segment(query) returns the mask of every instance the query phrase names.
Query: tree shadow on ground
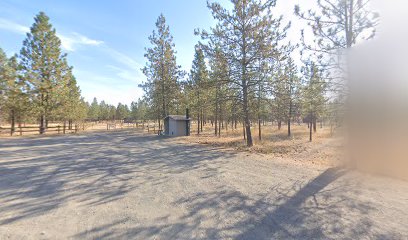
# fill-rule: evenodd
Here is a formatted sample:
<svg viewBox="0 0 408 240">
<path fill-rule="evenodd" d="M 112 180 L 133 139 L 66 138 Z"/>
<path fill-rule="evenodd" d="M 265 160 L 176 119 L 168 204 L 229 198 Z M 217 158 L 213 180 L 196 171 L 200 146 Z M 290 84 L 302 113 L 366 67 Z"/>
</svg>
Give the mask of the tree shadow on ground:
<svg viewBox="0 0 408 240">
<path fill-rule="evenodd" d="M 85 205 L 104 204 L 121 199 L 129 192 L 136 189 L 141 185 L 146 184 L 166 182 L 168 177 L 173 173 L 188 171 L 199 169 L 210 174 L 214 169 L 208 168 L 204 162 L 220 158 L 227 159 L 233 155 L 215 151 L 205 147 L 180 145 L 174 143 L 169 139 L 154 136 L 132 135 L 134 131 L 119 131 L 102 134 L 98 133 L 78 136 L 69 136 L 52 138 L 14 139 L 0 140 L 0 213 L 0 226 L 24 219 L 41 215 L 59 207 L 69 201 L 75 201 Z"/>
<path fill-rule="evenodd" d="M 205 146 L 179 144 L 170 139 L 157 136 L 145 136 L 128 131 L 119 131 L 102 134 L 98 133 L 81 136 L 73 136 L 55 139 L 39 139 L 25 140 L 20 144 L 19 138 L 0 142 L 0 226 L 9 224 L 46 214 L 69 202 L 75 202 L 85 207 L 102 205 L 120 200 L 141 186 L 148 185 L 152 190 L 155 186 L 165 188 L 169 183 L 191 171 L 204 181 L 222 175 L 226 170 L 222 166 L 236 156 L 232 153 L 217 151 Z M 182 188 L 194 188 L 187 194 L 182 193 L 169 203 L 175 209 L 186 210 L 176 218 L 171 213 L 146 222 L 125 217 L 105 222 L 70 237 L 81 239 L 253 239 L 398 239 L 404 238 L 399 234 L 379 229 L 372 220 L 371 216 L 380 212 L 375 206 L 358 198 L 358 183 L 349 178 L 345 178 L 343 170 L 334 168 L 323 172 L 311 180 L 295 178 L 278 181 L 259 193 L 255 194 L 243 193 L 233 186 L 215 183 L 209 190 L 189 185 Z"/>
<path fill-rule="evenodd" d="M 122 227 L 121 223 L 127 221 L 126 219 L 93 228 L 75 235 L 74 238 L 121 239 L 272 239 L 360 239 L 364 238 L 373 239 L 402 239 L 401 235 L 397 233 L 375 230 L 369 215 L 377 210 L 368 203 L 356 200 L 353 195 L 358 194 L 358 191 L 352 192 L 356 185 L 353 181 L 340 180 L 345 173 L 342 169 L 332 168 L 322 173 L 311 181 L 305 183 L 301 182 L 295 182 L 289 186 L 278 184 L 272 186 L 261 196 L 248 196 L 236 190 L 223 188 L 207 192 L 203 191 L 188 197 L 181 197 L 172 204 L 179 206 L 187 206 L 188 212 L 176 222 L 170 223 L 166 217 L 154 220 L 152 224 L 140 224 L 136 227 Z"/>
</svg>

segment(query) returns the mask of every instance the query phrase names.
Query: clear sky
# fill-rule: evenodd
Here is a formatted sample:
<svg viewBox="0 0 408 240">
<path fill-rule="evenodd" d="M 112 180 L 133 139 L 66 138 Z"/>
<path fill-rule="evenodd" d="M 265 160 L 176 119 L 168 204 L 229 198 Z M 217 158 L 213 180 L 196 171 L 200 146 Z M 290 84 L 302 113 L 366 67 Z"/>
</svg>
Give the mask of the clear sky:
<svg viewBox="0 0 408 240">
<path fill-rule="evenodd" d="M 68 61 L 74 68 L 74 72 L 86 100 L 91 101 L 94 97 L 115 105 L 119 102 L 128 104 L 142 96 L 143 92 L 138 86 L 145 78 L 141 70 L 145 63 L 144 55 L 145 47 L 149 46 L 148 37 L 154 29 L 156 20 L 160 13 L 164 14 L 170 27 L 176 46 L 178 62 L 186 72 L 190 69 L 194 53 L 194 46 L 200 38 L 193 34 L 195 28 L 201 28 L 208 29 L 214 22 L 204 0 L 80 0 L 66 0 L 62 1 L 48 0 L 1 0 L 0 5 L 0 47 L 9 55 L 19 52 L 26 33 L 33 22 L 33 17 L 40 11 L 44 11 L 49 17 L 58 34 L 62 41 L 63 49 L 68 55 Z M 315 0 L 278 0 L 276 15 L 283 14 L 287 20 L 293 20 L 293 8 L 296 3 L 308 9 Z M 290 31 L 289 38 L 294 42 L 299 40 L 301 27 L 297 21 L 293 21 L 294 26 Z M 224 3 L 228 0 L 218 0 L 218 2 Z"/>
</svg>

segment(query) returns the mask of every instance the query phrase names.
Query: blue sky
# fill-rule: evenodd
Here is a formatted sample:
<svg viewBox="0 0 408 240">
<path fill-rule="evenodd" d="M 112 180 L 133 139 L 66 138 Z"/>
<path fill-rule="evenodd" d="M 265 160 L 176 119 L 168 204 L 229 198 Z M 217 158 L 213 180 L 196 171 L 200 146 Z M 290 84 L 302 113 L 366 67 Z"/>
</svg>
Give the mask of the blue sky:
<svg viewBox="0 0 408 240">
<path fill-rule="evenodd" d="M 63 49 L 68 55 L 69 62 L 74 68 L 74 72 L 86 100 L 91 101 L 94 97 L 115 105 L 119 102 L 128 104 L 142 96 L 143 92 L 138 86 L 145 78 L 140 69 L 145 65 L 144 55 L 145 47 L 149 46 L 148 36 L 152 33 L 157 18 L 162 12 L 165 16 L 176 45 L 178 62 L 187 72 L 190 68 L 194 53 L 194 46 L 200 38 L 193 34 L 195 28 L 203 28 L 208 29 L 214 22 L 204 0 L 122 0 L 118 1 L 110 0 L 69 0 L 60 1 L 50 0 L 1 0 L 0 5 L 0 47 L 9 55 L 19 52 L 26 32 L 32 24 L 34 16 L 40 11 L 44 11 L 50 18 L 53 25 L 62 41 Z M 288 21 L 292 16 L 293 6 L 301 0 L 282 0 L 278 3 L 277 14 L 285 14 Z M 288 37 L 295 41 L 299 39 L 299 26 L 295 25 Z M 221 4 L 227 1 L 221 0 Z"/>
</svg>

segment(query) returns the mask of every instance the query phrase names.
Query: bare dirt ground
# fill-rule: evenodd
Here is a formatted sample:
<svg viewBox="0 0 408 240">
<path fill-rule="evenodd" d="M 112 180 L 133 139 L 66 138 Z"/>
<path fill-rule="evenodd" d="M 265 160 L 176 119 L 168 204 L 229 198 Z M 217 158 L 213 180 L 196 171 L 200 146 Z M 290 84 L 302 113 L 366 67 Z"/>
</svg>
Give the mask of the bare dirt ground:
<svg viewBox="0 0 408 240">
<path fill-rule="evenodd" d="M 408 184 L 401 181 L 364 176 L 337 168 L 331 168 L 321 165 L 295 163 L 292 159 L 267 155 L 222 150 L 210 145 L 189 144 L 179 140 L 144 134 L 140 130 L 130 129 L 107 132 L 96 132 L 80 135 L 0 139 L 0 239 L 408 239 Z M 310 158 L 305 154 L 302 159 Z"/>
</svg>

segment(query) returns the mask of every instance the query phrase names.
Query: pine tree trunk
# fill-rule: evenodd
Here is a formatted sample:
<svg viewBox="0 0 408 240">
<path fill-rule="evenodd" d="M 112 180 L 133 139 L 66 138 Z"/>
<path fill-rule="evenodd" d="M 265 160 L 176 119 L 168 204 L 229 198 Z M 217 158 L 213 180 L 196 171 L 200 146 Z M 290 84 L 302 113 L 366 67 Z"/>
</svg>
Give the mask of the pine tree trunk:
<svg viewBox="0 0 408 240">
<path fill-rule="evenodd" d="M 203 127 L 204 119 L 203 114 L 203 110 L 201 110 L 201 119 L 200 128 L 201 126 L 200 130 L 201 134 L 203 131 Z"/>
<path fill-rule="evenodd" d="M 288 137 L 292 136 L 291 135 L 291 122 L 292 114 L 291 116 L 292 110 L 292 98 L 289 103 L 289 107 L 288 122 Z"/>
<path fill-rule="evenodd" d="M 23 133 L 22 132 L 22 128 L 21 117 L 19 117 L 18 125 L 20 134 L 21 137 Z"/>
<path fill-rule="evenodd" d="M 14 109 L 12 110 L 11 111 L 11 130 L 10 135 L 12 136 L 14 134 L 15 130 L 15 113 Z"/>
<path fill-rule="evenodd" d="M 317 120 L 315 117 L 313 120 L 313 128 L 315 134 L 317 131 Z"/>
<path fill-rule="evenodd" d="M 246 127 L 247 141 L 247 145 L 248 147 L 252 147 L 253 146 L 253 142 L 251 132 L 251 128 L 249 119 L 247 116 L 246 121 Z"/>
<path fill-rule="evenodd" d="M 309 129 L 309 133 L 310 131 L 309 136 L 309 141 L 312 142 L 312 124 L 313 120 L 311 119 L 313 119 L 313 115 L 311 113 L 310 117 L 311 115 L 309 123 L 310 124 Z"/>
<path fill-rule="evenodd" d="M 214 123 L 216 124 L 214 124 L 215 128 L 215 136 L 219 135 L 218 134 L 218 124 L 217 126 L 218 122 L 218 118 L 217 120 L 218 116 L 217 110 L 218 111 L 217 107 L 216 106 L 215 119 Z"/>
<path fill-rule="evenodd" d="M 241 48 L 242 56 L 241 68 L 242 72 L 241 78 L 242 86 L 243 108 L 244 120 L 246 136 L 246 140 L 247 144 L 248 147 L 252 147 L 253 143 L 251 131 L 249 111 L 248 89 L 247 68 L 247 47 L 246 34 L 245 30 L 243 35 L 242 33 L 242 44 Z"/>
<path fill-rule="evenodd" d="M 221 137 L 221 128 L 222 120 L 220 117 L 219 122 L 218 138 L 219 137 Z"/>
<path fill-rule="evenodd" d="M 46 125 L 45 122 L 45 116 L 43 113 L 40 117 L 40 128 L 39 132 L 40 134 L 44 134 L 45 132 Z"/>
<path fill-rule="evenodd" d="M 259 140 L 260 142 L 262 140 L 261 125 L 261 119 L 258 119 L 258 126 Z"/>
<path fill-rule="evenodd" d="M 246 139 L 246 132 L 245 127 L 245 123 L 243 120 L 243 135 L 245 141 Z"/>
<path fill-rule="evenodd" d="M 244 120 L 246 136 L 247 145 L 248 147 L 252 147 L 253 146 L 253 142 L 251 132 L 251 125 L 249 117 L 248 102 L 248 91 L 246 83 L 246 81 L 244 81 L 243 88 L 243 94 Z M 245 76 L 245 74 L 242 75 Z"/>
<path fill-rule="evenodd" d="M 289 117 L 288 122 L 288 137 L 292 136 L 291 135 L 291 120 Z"/>
<path fill-rule="evenodd" d="M 198 116 L 197 121 L 197 133 L 199 136 L 200 132 L 200 115 L 198 112 L 197 118 Z"/>
</svg>

